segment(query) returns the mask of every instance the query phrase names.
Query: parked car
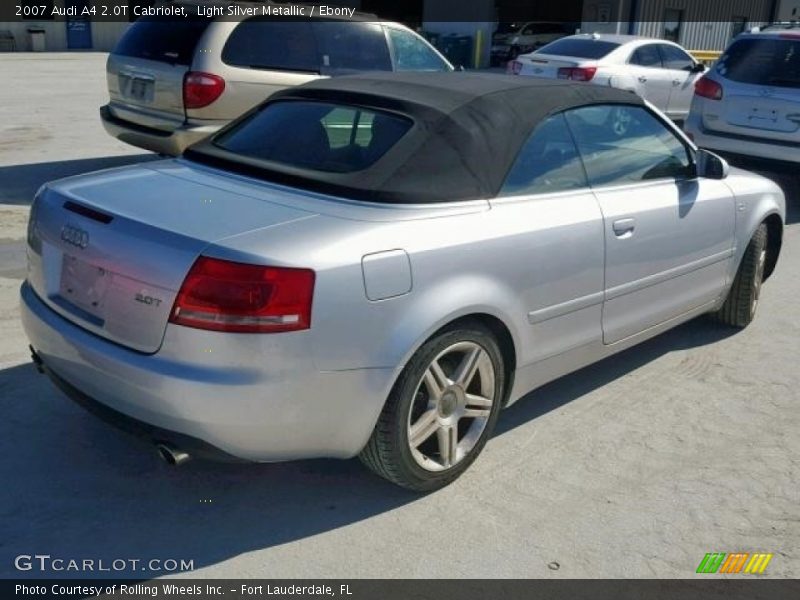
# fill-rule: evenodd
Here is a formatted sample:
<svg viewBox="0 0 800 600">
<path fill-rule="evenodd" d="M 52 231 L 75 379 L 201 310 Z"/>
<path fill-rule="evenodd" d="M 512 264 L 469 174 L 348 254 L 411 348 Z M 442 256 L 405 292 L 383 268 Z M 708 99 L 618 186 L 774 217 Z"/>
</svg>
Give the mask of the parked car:
<svg viewBox="0 0 800 600">
<path fill-rule="evenodd" d="M 742 34 L 733 41 L 707 74 L 696 83 L 691 111 L 684 128 L 699 146 L 737 155 L 800 163 L 800 29 L 772 27 L 764 31 Z"/>
<path fill-rule="evenodd" d="M 398 23 L 376 22 L 375 16 L 363 15 L 347 21 L 324 19 L 299 21 L 255 17 L 237 22 L 227 16 L 216 19 L 186 19 L 171 21 L 158 17 L 143 17 L 133 23 L 107 60 L 107 79 L 110 102 L 99 110 L 107 132 L 124 142 L 162 154 L 177 155 L 192 143 L 210 134 L 262 101 L 275 91 L 323 77 L 372 70 L 398 71 L 417 70 L 449 71 L 453 68 L 443 56 L 419 35 Z"/>
<path fill-rule="evenodd" d="M 544 78 L 556 78 L 587 82 L 636 92 L 670 117 L 677 120 L 684 119 L 688 114 L 696 81 L 705 70 L 705 66 L 696 60 L 679 45 L 669 41 L 626 35 L 595 34 L 572 35 L 551 43 L 530 54 L 521 56 L 509 65 L 509 72 L 520 75 Z"/>
<path fill-rule="evenodd" d="M 492 66 L 503 64 L 521 54 L 530 52 L 548 43 L 573 33 L 577 27 L 573 24 L 558 22 L 529 22 L 521 25 L 513 23 L 500 23 L 492 38 L 490 57 Z"/>
<path fill-rule="evenodd" d="M 754 318 L 762 283 L 776 267 L 786 206 L 780 187 L 766 178 L 730 167 L 714 154 L 696 148 L 666 117 L 636 95 L 610 88 L 482 73 L 378 73 L 318 81 L 282 91 L 211 137 L 189 148 L 182 157 L 74 177 L 45 185 L 33 202 L 28 235 L 28 277 L 22 288 L 22 319 L 37 363 L 68 395 L 97 413 L 155 441 L 163 457 L 173 463 L 209 453 L 253 461 L 359 456 L 376 473 L 407 488 L 430 491 L 453 481 L 477 458 L 502 409 L 538 386 L 708 312 L 730 326 L 744 327 Z"/>
</svg>

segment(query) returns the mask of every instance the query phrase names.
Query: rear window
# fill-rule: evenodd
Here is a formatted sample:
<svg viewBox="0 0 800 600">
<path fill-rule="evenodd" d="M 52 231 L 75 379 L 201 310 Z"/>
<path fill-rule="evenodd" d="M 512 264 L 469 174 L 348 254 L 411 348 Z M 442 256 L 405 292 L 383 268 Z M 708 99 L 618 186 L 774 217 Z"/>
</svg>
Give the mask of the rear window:
<svg viewBox="0 0 800 600">
<path fill-rule="evenodd" d="M 319 72 L 320 64 L 317 48 L 310 22 L 294 21 L 283 22 L 271 20 L 249 19 L 237 25 L 225 44 L 222 54 L 222 61 L 229 65 L 248 68 Z"/>
<path fill-rule="evenodd" d="M 335 21 L 304 22 L 292 21 L 285 22 L 257 18 L 241 22 L 231 34 L 223 49 L 222 58 L 227 65 L 247 68 L 318 72 L 324 74 L 340 74 L 353 71 L 392 70 L 390 55 L 383 30 L 379 24 Z"/>
<path fill-rule="evenodd" d="M 619 44 L 602 40 L 566 38 L 554 41 L 542 47 L 534 53 L 539 54 L 546 54 L 579 58 L 594 59 L 598 59 L 604 57 L 619 46 Z"/>
<path fill-rule="evenodd" d="M 167 20 L 157 17 L 142 17 L 133 23 L 117 44 L 112 53 L 123 56 L 166 62 L 190 66 L 197 43 L 210 23 L 210 19 Z"/>
<path fill-rule="evenodd" d="M 307 101 L 277 101 L 269 104 L 213 139 L 214 145 L 231 153 L 257 159 L 304 169 L 340 173 L 358 171 L 369 167 L 394 146 L 411 127 L 411 120 L 398 115 L 346 105 Z"/>
<path fill-rule="evenodd" d="M 312 24 L 318 44 L 323 74 L 334 74 L 357 70 L 362 71 L 378 70 L 389 71 L 393 69 L 383 28 L 379 24 L 335 21 L 325 21 Z"/>
<path fill-rule="evenodd" d="M 716 64 L 716 71 L 721 75 L 733 81 L 744 83 L 770 86 L 800 88 L 800 40 L 773 38 L 752 38 L 738 40 L 730 46 Z"/>
</svg>

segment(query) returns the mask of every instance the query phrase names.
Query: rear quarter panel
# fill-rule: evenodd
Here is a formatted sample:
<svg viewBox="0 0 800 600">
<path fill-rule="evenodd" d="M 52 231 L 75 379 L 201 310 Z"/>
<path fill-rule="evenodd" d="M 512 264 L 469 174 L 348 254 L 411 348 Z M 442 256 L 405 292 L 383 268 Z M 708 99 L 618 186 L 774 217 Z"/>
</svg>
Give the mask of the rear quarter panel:
<svg viewBox="0 0 800 600">
<path fill-rule="evenodd" d="M 444 325 L 462 316 L 478 313 L 494 316 L 505 324 L 514 342 L 518 367 L 600 339 L 600 317 L 603 277 L 603 228 L 600 210 L 592 194 L 561 195 L 549 198 L 505 200 L 497 203 L 481 201 L 424 207 L 369 207 L 331 201 L 314 202 L 318 217 L 290 223 L 270 231 L 253 232 L 222 240 L 206 249 L 205 253 L 236 260 L 260 259 L 271 263 L 313 268 L 317 274 L 312 315 L 312 343 L 315 366 L 322 371 L 368 368 L 396 368 L 404 364 L 424 341 Z M 403 249 L 409 256 L 412 282 L 410 292 L 375 302 L 367 298 L 361 262 L 366 254 Z M 577 297 L 586 301 L 577 306 L 568 304 Z"/>
</svg>

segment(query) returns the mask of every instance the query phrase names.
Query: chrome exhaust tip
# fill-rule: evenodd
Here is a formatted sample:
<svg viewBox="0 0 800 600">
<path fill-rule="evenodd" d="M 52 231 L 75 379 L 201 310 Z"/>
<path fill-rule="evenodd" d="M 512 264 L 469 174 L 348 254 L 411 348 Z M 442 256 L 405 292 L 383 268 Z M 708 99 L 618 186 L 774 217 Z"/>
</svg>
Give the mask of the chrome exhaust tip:
<svg viewBox="0 0 800 600">
<path fill-rule="evenodd" d="M 191 456 L 188 453 L 173 447 L 171 445 L 164 443 L 156 443 L 156 449 L 161 459 L 170 466 L 179 466 L 190 460 Z"/>
</svg>

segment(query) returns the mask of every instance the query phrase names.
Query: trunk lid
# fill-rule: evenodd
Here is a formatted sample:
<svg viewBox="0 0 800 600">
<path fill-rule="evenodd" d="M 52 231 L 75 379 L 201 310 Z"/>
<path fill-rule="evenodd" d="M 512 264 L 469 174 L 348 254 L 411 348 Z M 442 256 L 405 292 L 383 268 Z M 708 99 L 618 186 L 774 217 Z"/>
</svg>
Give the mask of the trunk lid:
<svg viewBox="0 0 800 600">
<path fill-rule="evenodd" d="M 554 79 L 558 78 L 558 70 L 561 68 L 570 68 L 588 66 L 592 66 L 595 64 L 588 65 L 587 61 L 568 57 L 541 54 L 537 53 L 529 55 L 521 56 L 516 59 L 521 63 L 520 73 L 518 74 L 536 77 Z"/>
<path fill-rule="evenodd" d="M 216 185 L 200 184 L 170 174 L 173 160 L 101 172 L 59 181 L 49 185 L 38 197 L 32 210 L 28 236 L 29 282 L 40 298 L 64 318 L 102 337 L 138 351 L 152 353 L 160 347 L 174 300 L 187 272 L 206 246 L 224 238 L 309 217 L 316 213 L 280 205 L 226 186 L 224 177 L 214 178 Z"/>
<path fill-rule="evenodd" d="M 789 31 L 737 38 L 714 65 L 711 77 L 723 86 L 722 100 L 704 102 L 703 125 L 710 130 L 750 136 L 784 142 L 800 142 L 800 34 Z"/>
<path fill-rule="evenodd" d="M 186 116 L 183 97 L 183 83 L 185 74 L 190 70 L 196 48 L 211 20 L 167 21 L 143 17 L 132 25 L 109 56 L 107 63 L 107 83 L 110 99 L 109 107 L 113 116 L 147 127 L 171 132 L 185 122 Z"/>
<path fill-rule="evenodd" d="M 727 81 L 722 79 L 723 97 L 719 102 L 704 102 L 703 123 L 707 129 L 736 134 L 757 136 L 770 139 L 800 143 L 800 88 L 790 88 L 770 87 Z"/>
</svg>

